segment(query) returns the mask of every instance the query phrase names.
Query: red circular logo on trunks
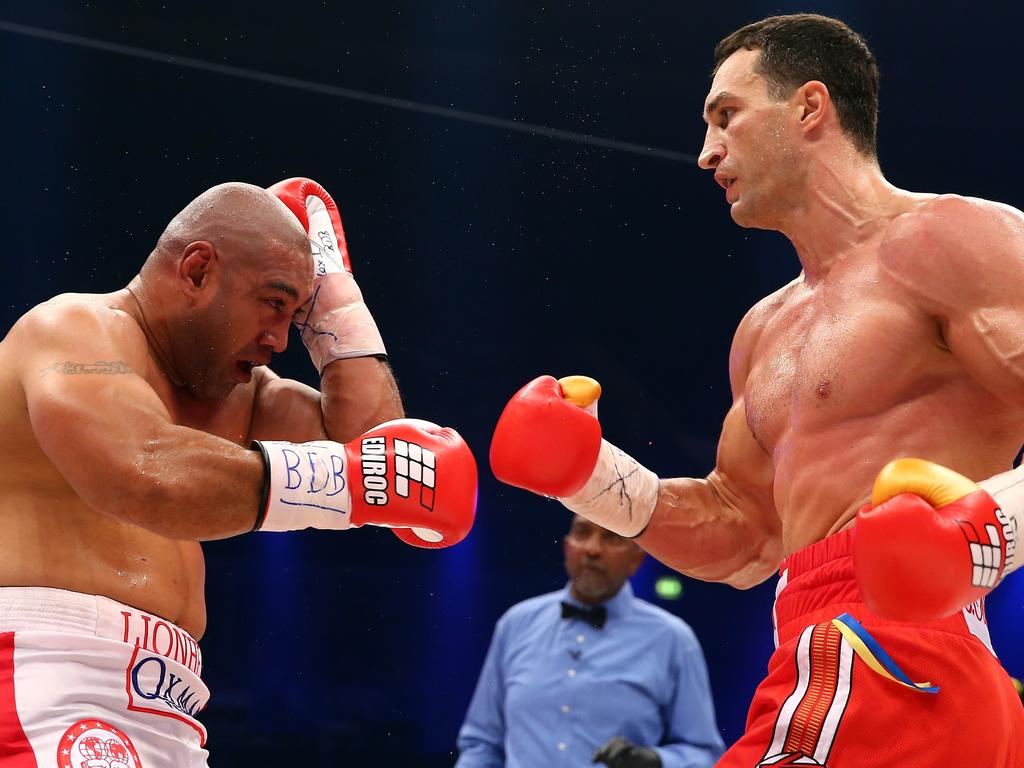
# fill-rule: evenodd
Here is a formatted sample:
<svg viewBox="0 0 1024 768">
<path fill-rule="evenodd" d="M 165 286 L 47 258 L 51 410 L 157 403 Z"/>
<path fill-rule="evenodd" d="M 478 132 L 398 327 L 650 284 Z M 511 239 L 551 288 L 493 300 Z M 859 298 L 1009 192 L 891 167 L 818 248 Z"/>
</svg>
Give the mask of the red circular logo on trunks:
<svg viewBox="0 0 1024 768">
<path fill-rule="evenodd" d="M 59 743 L 57 751 L 57 763 L 60 768 L 143 768 L 138 753 L 128 736 L 118 729 L 102 721 L 93 719 L 87 719 L 79 721 L 66 730 Z"/>
</svg>

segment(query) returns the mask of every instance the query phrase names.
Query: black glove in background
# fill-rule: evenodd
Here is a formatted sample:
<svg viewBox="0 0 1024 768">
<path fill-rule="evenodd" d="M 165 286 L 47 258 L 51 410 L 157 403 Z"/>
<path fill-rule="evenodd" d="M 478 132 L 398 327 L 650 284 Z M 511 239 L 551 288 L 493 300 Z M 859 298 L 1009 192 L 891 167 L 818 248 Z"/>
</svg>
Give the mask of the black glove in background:
<svg viewBox="0 0 1024 768">
<path fill-rule="evenodd" d="M 654 750 L 636 745 L 621 736 L 615 736 L 594 752 L 593 763 L 604 763 L 611 768 L 661 768 L 662 764 L 658 755 Z"/>
</svg>

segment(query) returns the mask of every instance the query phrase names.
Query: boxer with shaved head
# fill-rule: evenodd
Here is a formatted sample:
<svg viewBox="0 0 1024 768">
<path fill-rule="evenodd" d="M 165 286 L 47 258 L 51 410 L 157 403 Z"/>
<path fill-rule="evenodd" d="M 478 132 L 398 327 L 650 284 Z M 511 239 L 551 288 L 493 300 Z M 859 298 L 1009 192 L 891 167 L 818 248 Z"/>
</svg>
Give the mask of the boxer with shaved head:
<svg viewBox="0 0 1024 768">
<path fill-rule="evenodd" d="M 351 274 L 344 234 L 335 203 L 321 186 L 307 179 L 289 179 L 268 190 L 242 183 L 221 184 L 199 195 L 171 220 L 136 277 L 125 288 L 106 294 L 64 294 L 37 306 L 21 317 L 0 344 L 0 602 L 0 753 L 14 765 L 81 765 L 85 759 L 148 767 L 206 766 L 205 730 L 197 716 L 207 700 L 197 641 L 206 627 L 201 542 L 257 531 L 284 531 L 310 527 L 339 530 L 368 524 L 389 527 L 403 542 L 422 547 L 449 547 L 469 533 L 475 509 L 475 460 L 456 432 L 404 416 L 379 332 Z M 266 366 L 285 348 L 294 322 L 321 373 L 320 391 L 277 376 Z"/>
</svg>

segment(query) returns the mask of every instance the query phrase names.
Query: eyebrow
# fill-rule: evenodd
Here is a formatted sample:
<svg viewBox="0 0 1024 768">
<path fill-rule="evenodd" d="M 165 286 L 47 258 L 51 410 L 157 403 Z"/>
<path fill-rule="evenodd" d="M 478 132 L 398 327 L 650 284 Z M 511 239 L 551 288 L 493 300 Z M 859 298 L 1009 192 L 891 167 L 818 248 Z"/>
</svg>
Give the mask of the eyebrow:
<svg viewBox="0 0 1024 768">
<path fill-rule="evenodd" d="M 721 91 L 708 103 L 702 116 L 702 119 L 705 119 L 712 114 L 723 100 L 734 97 L 729 91 Z"/>
<path fill-rule="evenodd" d="M 299 294 L 297 290 L 289 284 L 275 280 L 271 280 L 263 284 L 263 288 L 267 288 L 277 290 L 286 294 L 295 300 L 299 300 Z"/>
</svg>

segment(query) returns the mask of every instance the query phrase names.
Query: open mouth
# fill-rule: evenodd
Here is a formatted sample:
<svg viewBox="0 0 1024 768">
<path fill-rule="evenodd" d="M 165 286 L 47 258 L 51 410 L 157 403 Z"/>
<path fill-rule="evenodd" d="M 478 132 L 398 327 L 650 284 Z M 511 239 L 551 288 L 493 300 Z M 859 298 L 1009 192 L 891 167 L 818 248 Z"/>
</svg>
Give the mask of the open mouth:
<svg viewBox="0 0 1024 768">
<path fill-rule="evenodd" d="M 239 361 L 236 361 L 236 369 L 241 373 L 247 376 L 251 375 L 253 368 L 257 366 L 258 362 L 250 360 L 243 360 Z"/>
<path fill-rule="evenodd" d="M 725 178 L 721 181 L 726 193 L 725 197 L 727 202 L 731 203 L 735 202 L 739 192 L 733 192 L 734 186 L 737 180 L 734 176 L 733 178 Z"/>
</svg>

